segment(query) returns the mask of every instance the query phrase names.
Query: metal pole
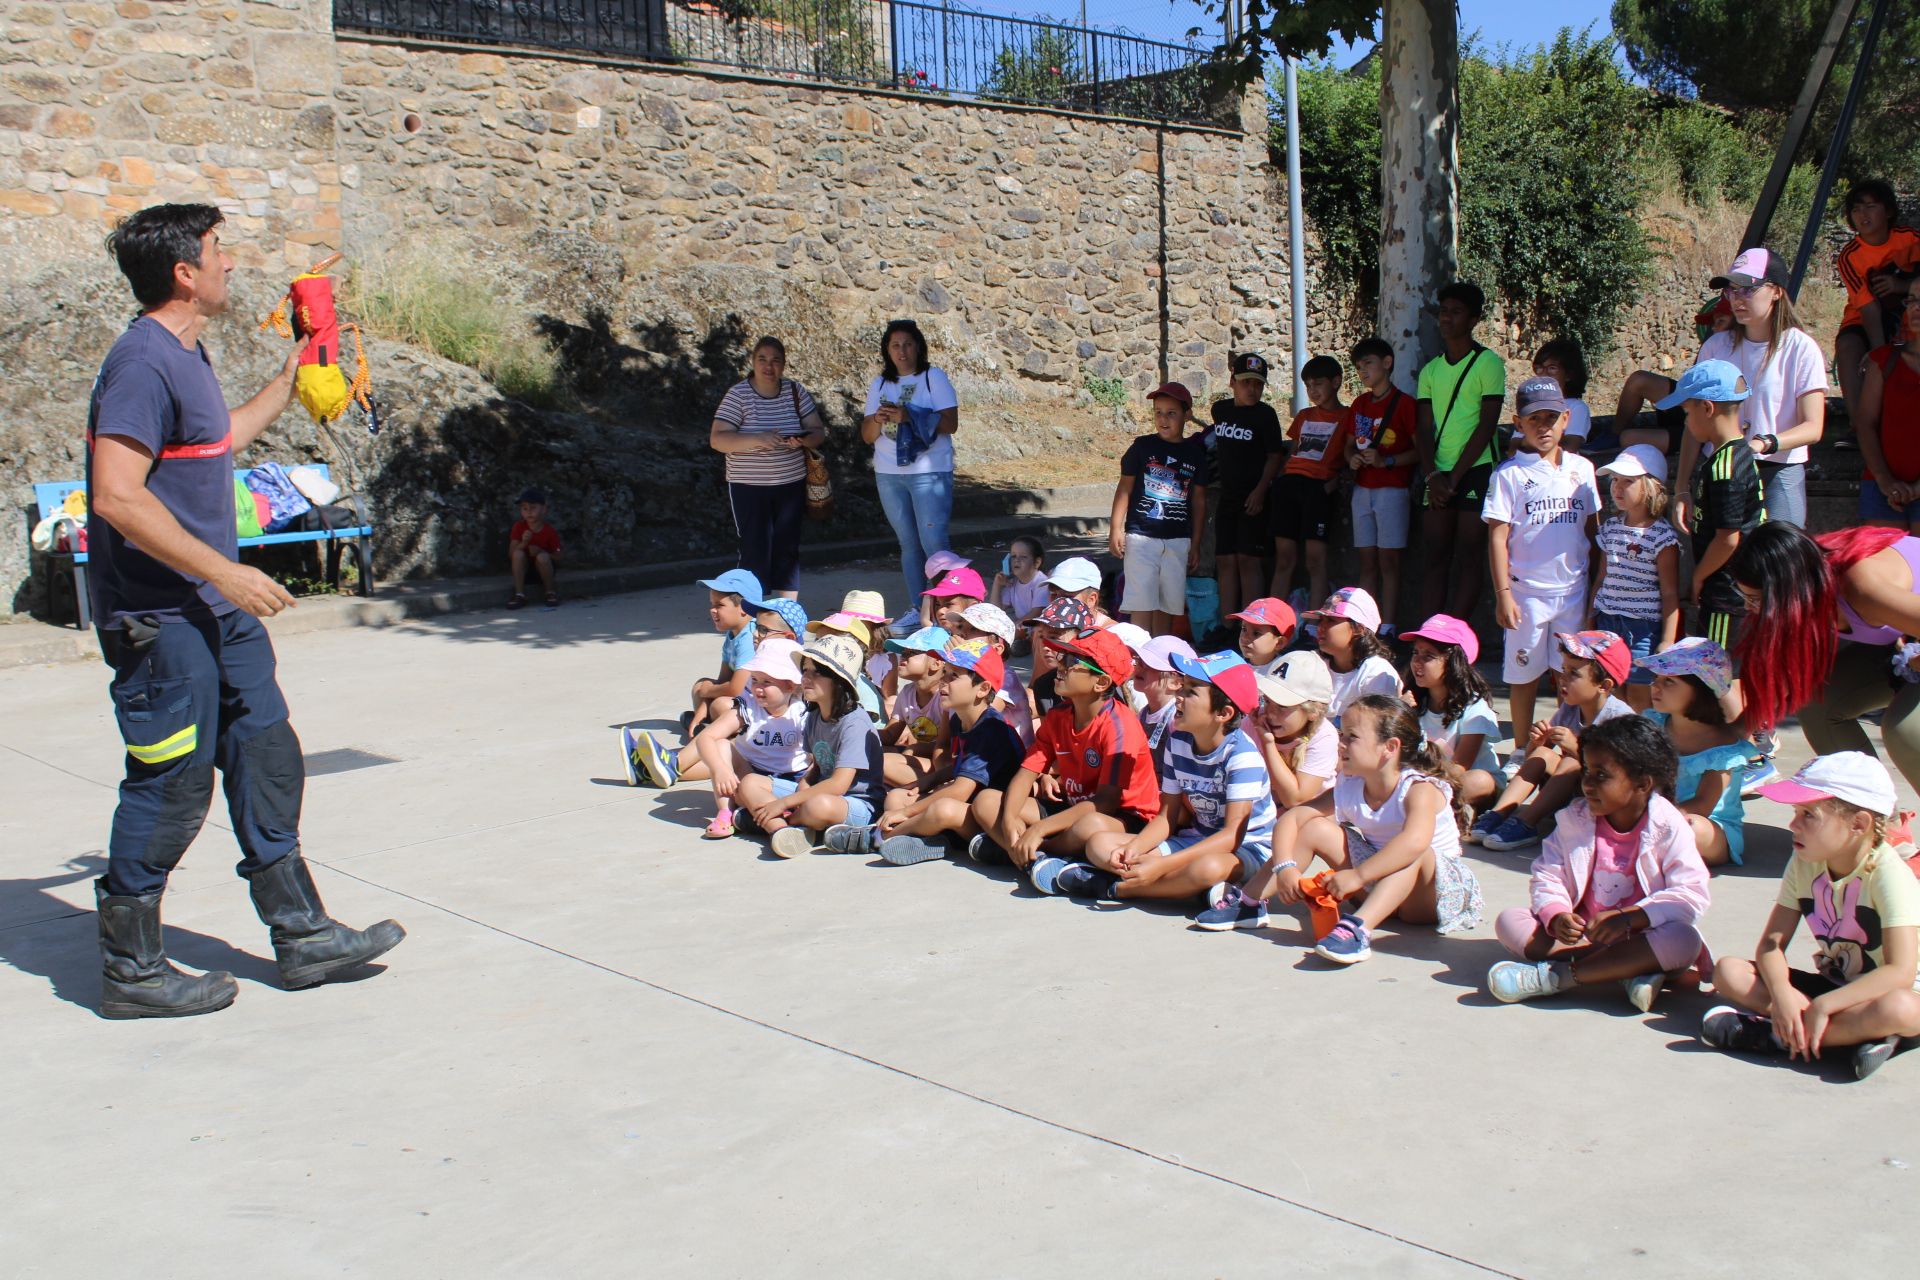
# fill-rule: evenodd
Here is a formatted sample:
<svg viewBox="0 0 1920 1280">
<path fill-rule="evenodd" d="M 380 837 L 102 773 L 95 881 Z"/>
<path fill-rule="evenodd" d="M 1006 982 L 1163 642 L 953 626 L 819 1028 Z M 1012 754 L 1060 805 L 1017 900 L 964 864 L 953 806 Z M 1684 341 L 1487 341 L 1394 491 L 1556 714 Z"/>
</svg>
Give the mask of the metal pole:
<svg viewBox="0 0 1920 1280">
<path fill-rule="evenodd" d="M 1858 7 L 1859 0 L 1837 0 L 1799 98 L 1791 114 L 1773 164 L 1741 241 L 1741 249 L 1756 247 L 1764 242 L 1772 218 L 1809 125 L 1815 105 L 1826 84 L 1846 30 Z"/>
<path fill-rule="evenodd" d="M 1301 412 L 1308 404 L 1301 372 L 1308 359 L 1308 339 L 1299 143 L 1299 117 L 1295 58 L 1287 57 L 1284 61 L 1284 87 L 1286 103 L 1286 138 L 1288 193 L 1288 234 L 1291 293 L 1291 315 L 1294 411 Z"/>
<path fill-rule="evenodd" d="M 1814 248 L 1826 206 L 1831 194 L 1857 108 L 1889 7 L 1889 0 L 1877 0 L 1875 5 L 1827 152 L 1820 178 L 1795 259 L 1789 282 L 1789 295 L 1796 299 Z"/>
</svg>

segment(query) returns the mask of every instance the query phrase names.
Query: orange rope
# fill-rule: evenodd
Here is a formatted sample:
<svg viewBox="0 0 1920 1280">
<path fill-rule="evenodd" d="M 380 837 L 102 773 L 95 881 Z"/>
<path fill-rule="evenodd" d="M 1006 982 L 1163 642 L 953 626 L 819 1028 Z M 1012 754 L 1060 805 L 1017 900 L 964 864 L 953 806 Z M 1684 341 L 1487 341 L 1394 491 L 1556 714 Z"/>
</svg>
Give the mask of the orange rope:
<svg viewBox="0 0 1920 1280">
<path fill-rule="evenodd" d="M 291 339 L 295 335 L 287 317 L 287 309 L 291 296 L 290 294 L 283 297 L 273 311 L 261 323 L 259 328 L 262 332 L 271 327 L 282 337 Z"/>
<path fill-rule="evenodd" d="M 360 328 L 357 324 L 341 324 L 341 330 L 352 334 L 357 359 L 358 369 L 349 386 L 349 398 L 366 410 L 371 411 L 369 399 L 371 380 L 367 361 L 362 344 Z"/>
</svg>

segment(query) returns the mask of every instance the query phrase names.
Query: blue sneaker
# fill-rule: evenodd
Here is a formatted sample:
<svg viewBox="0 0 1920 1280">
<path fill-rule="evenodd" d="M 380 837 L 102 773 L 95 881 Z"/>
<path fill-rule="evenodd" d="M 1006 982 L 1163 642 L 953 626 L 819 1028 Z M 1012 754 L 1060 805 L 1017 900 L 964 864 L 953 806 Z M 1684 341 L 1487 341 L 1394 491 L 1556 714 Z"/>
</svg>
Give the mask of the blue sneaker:
<svg viewBox="0 0 1920 1280">
<path fill-rule="evenodd" d="M 1356 915 L 1344 914 L 1332 930 L 1314 948 L 1315 954 L 1331 962 L 1345 966 L 1362 962 L 1371 958 L 1369 930 Z"/>
<path fill-rule="evenodd" d="M 631 727 L 622 727 L 621 732 L 623 759 L 628 785 L 636 787 L 642 785 L 643 767 L 637 748 L 636 733 Z"/>
<path fill-rule="evenodd" d="M 1760 756 L 1752 761 L 1743 772 L 1740 787 L 1740 791 L 1743 798 L 1754 796 L 1758 793 L 1759 788 L 1779 780 L 1780 776 L 1770 756 Z"/>
<path fill-rule="evenodd" d="M 889 864 L 900 866 L 912 865 L 942 858 L 946 855 L 945 841 L 907 834 L 901 834 L 886 838 L 879 847 L 879 854 Z"/>
<path fill-rule="evenodd" d="M 1062 868 L 1055 876 L 1054 892 L 1072 898 L 1102 901 L 1117 901 L 1118 877 L 1083 862 L 1073 862 Z"/>
<path fill-rule="evenodd" d="M 1481 844 L 1490 851 L 1506 851 L 1538 843 L 1540 836 L 1533 826 L 1517 816 L 1510 816 L 1496 829 L 1484 835 Z"/>
<path fill-rule="evenodd" d="M 1237 886 L 1230 885 L 1217 903 L 1202 911 L 1195 918 L 1196 927 L 1205 931 L 1228 931 L 1236 929 L 1257 929 L 1266 927 L 1270 921 L 1267 903 L 1263 900 L 1248 899 Z"/>
<path fill-rule="evenodd" d="M 866 855 L 876 854 L 880 851 L 882 842 L 877 825 L 856 826 L 845 824 L 837 824 L 827 828 L 823 835 L 822 848 L 826 852 Z"/>
<path fill-rule="evenodd" d="M 1044 857 L 1035 861 L 1029 869 L 1029 877 L 1034 888 L 1044 894 L 1052 895 L 1058 893 L 1057 880 L 1059 876 L 1069 865 L 1064 859 L 1053 857 Z"/>
<path fill-rule="evenodd" d="M 976 863 L 984 865 L 1008 865 L 1011 861 L 1005 850 L 984 833 L 980 833 L 971 838 L 966 847 L 967 856 Z"/>
<path fill-rule="evenodd" d="M 1470 827 L 1465 839 L 1469 843 L 1481 843 L 1487 835 L 1495 831 L 1504 823 L 1506 815 L 1495 810 L 1489 810 L 1479 816 Z"/>
<path fill-rule="evenodd" d="M 649 780 L 657 787 L 668 788 L 678 782 L 677 753 L 669 751 L 661 746 L 651 733 L 643 730 L 633 733 L 633 752 L 637 754 L 639 766 L 644 770 Z"/>
</svg>

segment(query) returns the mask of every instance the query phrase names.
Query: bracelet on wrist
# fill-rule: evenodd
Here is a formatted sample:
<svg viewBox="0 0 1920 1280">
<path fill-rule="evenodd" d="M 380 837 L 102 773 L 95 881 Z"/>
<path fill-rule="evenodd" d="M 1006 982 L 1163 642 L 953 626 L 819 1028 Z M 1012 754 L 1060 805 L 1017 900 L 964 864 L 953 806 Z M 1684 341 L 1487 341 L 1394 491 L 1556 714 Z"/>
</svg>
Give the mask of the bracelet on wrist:
<svg viewBox="0 0 1920 1280">
<path fill-rule="evenodd" d="M 1298 869 L 1298 862 L 1293 859 L 1287 859 L 1276 864 L 1272 869 L 1275 873 L 1288 869 Z"/>
</svg>

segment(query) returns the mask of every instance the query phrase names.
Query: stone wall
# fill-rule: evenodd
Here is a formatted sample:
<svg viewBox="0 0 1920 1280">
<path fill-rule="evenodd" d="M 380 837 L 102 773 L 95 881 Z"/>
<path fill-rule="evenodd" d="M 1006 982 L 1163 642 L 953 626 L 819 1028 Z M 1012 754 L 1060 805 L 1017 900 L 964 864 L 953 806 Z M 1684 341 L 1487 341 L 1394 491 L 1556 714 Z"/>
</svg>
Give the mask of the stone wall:
<svg viewBox="0 0 1920 1280">
<path fill-rule="evenodd" d="M 340 176 L 334 157 L 334 68 L 330 0 L 121 0 L 98 3 L 11 0 L 0 8 L 0 280 L 15 280 L 52 260 L 99 254 L 101 237 L 120 216 L 147 205 L 173 199 L 219 203 L 229 215 L 228 239 L 241 266 L 279 269 L 306 264 L 340 241 Z"/>
<path fill-rule="evenodd" d="M 1169 130 L 1001 108 L 512 56 L 355 41 L 340 38 L 339 157 L 358 182 L 345 195 L 345 216 L 355 235 L 382 241 L 457 228 L 496 234 L 534 225 L 583 231 L 619 248 L 642 277 L 718 263 L 765 269 L 821 292 L 826 305 L 843 316 L 930 318 L 983 376 L 1077 388 L 1087 372 L 1147 389 L 1159 380 L 1162 205 L 1169 317 L 1169 373 L 1208 391 L 1223 387 L 1230 349 L 1285 349 L 1284 202 L 1272 202 L 1262 100 L 1248 96 L 1245 133 Z"/>
</svg>

